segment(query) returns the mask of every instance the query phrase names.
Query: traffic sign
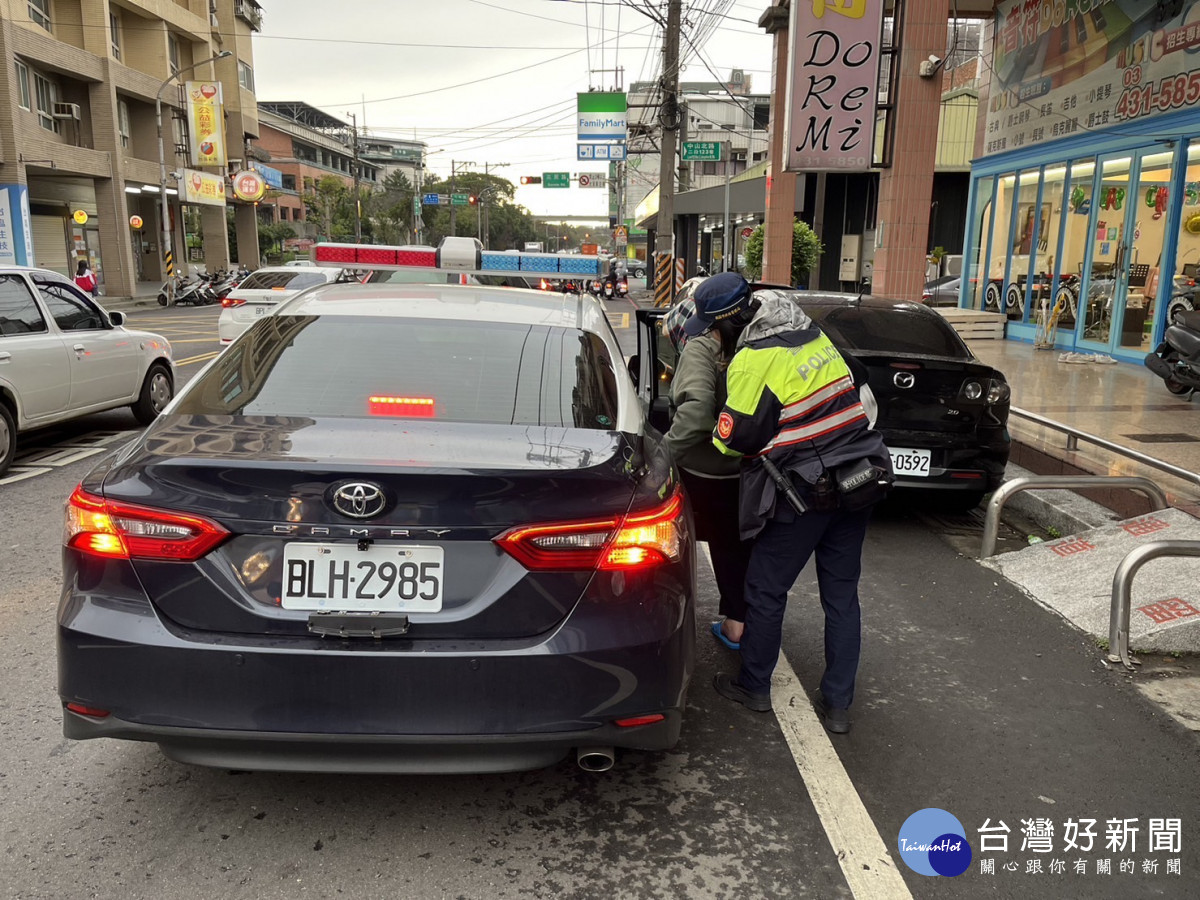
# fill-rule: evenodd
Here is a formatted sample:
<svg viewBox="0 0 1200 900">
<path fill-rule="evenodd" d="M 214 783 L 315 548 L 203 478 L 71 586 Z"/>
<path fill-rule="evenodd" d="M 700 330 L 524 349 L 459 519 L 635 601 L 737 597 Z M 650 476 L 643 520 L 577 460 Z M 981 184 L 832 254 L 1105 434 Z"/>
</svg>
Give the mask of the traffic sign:
<svg viewBox="0 0 1200 900">
<path fill-rule="evenodd" d="M 544 188 L 569 188 L 571 180 L 569 172 L 547 172 L 542 175 Z"/>
<path fill-rule="evenodd" d="M 580 173 L 578 176 L 578 183 L 580 188 L 590 188 L 597 189 L 607 187 L 605 174 L 601 172 L 594 172 L 592 173 Z"/>
<path fill-rule="evenodd" d="M 469 204 L 469 195 L 464 193 L 455 193 L 451 195 L 451 206 L 465 206 Z"/>
<path fill-rule="evenodd" d="M 448 194 L 438 194 L 438 205 L 450 205 L 451 200 L 451 196 Z"/>
<path fill-rule="evenodd" d="M 622 225 L 618 225 L 613 232 L 613 236 L 616 243 L 622 244 L 627 242 L 627 231 L 626 227 Z"/>
<path fill-rule="evenodd" d="M 754 232 L 754 228 L 750 227 L 744 227 L 741 231 L 741 235 L 744 239 L 748 239 L 752 236 Z"/>
<path fill-rule="evenodd" d="M 722 142 L 712 141 L 684 141 L 682 147 L 682 161 L 722 161 Z"/>
<path fill-rule="evenodd" d="M 425 193 L 422 197 L 421 202 L 425 205 L 430 205 L 435 206 L 440 205 L 439 194 L 435 193 Z"/>
</svg>

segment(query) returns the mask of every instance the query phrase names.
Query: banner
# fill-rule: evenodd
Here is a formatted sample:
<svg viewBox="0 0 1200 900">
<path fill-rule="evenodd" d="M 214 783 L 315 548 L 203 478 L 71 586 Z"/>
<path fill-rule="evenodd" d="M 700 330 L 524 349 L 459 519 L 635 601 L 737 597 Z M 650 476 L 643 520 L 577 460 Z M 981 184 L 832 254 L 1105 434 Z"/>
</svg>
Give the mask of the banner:
<svg viewBox="0 0 1200 900">
<path fill-rule="evenodd" d="M 1057 0 L 1034 4 L 1010 0 L 996 4 L 991 89 L 988 103 L 984 149 L 985 155 L 1008 151 L 1092 129 L 1112 127 L 1195 106 L 1200 100 L 1200 0 L 1178 0 L 1169 4 L 1120 0 L 1091 0 L 1077 3 Z"/>
<path fill-rule="evenodd" d="M 251 168 L 261 176 L 267 187 L 275 189 L 282 189 L 283 185 L 283 173 L 279 170 L 256 161 L 251 161 L 249 167 Z"/>
<path fill-rule="evenodd" d="M 28 190 L 26 186 L 18 184 L 0 185 L 0 265 L 34 265 Z"/>
<path fill-rule="evenodd" d="M 590 92 L 577 94 L 577 140 L 582 141 L 600 140 L 627 141 L 627 100 L 625 92 Z"/>
<path fill-rule="evenodd" d="M 884 8 L 884 0 L 793 0 L 790 10 L 791 49 L 788 58 L 787 87 L 787 108 L 784 138 L 787 149 L 784 171 L 865 171 L 871 168 Z"/>
<path fill-rule="evenodd" d="M 221 85 L 216 82 L 200 82 L 188 81 L 186 87 L 190 158 L 195 166 L 226 166 L 227 160 L 224 118 Z"/>
<path fill-rule="evenodd" d="M 225 182 L 222 177 L 190 169 L 184 169 L 181 183 L 184 189 L 184 202 L 190 204 L 224 206 L 226 202 Z"/>
</svg>

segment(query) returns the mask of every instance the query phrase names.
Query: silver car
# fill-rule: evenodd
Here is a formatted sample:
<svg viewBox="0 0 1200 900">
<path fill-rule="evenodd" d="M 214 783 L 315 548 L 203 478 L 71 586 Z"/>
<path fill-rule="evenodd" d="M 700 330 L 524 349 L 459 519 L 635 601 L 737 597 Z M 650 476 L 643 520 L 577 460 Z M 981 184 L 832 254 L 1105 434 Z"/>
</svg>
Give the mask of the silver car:
<svg viewBox="0 0 1200 900">
<path fill-rule="evenodd" d="M 174 396 L 174 370 L 169 342 L 159 334 L 125 329 L 123 312 L 107 312 L 62 275 L 42 268 L 0 266 L 0 476 L 8 469 L 15 455 L 17 434 L 79 416 L 129 405 L 141 424 L 152 422 Z"/>
</svg>

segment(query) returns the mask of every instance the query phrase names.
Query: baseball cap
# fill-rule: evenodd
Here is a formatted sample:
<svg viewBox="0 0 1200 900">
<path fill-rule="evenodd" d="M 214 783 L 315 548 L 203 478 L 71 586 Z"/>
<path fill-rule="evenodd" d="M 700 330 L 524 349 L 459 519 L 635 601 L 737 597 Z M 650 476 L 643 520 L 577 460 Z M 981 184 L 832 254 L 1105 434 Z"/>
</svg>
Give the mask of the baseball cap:
<svg viewBox="0 0 1200 900">
<path fill-rule="evenodd" d="M 709 278 L 700 284 L 694 295 L 696 311 L 684 324 L 684 331 L 688 336 L 693 337 L 702 333 L 712 327 L 715 322 L 733 316 L 747 308 L 751 297 L 751 292 L 748 282 L 739 274 L 732 272 L 725 272 Z"/>
</svg>

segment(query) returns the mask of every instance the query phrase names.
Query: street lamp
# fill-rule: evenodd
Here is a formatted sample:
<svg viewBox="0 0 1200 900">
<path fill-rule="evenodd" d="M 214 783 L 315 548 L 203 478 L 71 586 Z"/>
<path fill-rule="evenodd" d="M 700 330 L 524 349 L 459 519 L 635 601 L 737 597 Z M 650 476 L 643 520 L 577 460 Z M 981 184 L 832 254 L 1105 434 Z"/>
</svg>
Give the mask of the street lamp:
<svg viewBox="0 0 1200 900">
<path fill-rule="evenodd" d="M 233 55 L 232 50 L 224 50 L 214 56 L 178 70 L 161 83 L 156 95 L 156 117 L 160 176 L 159 187 L 161 207 L 161 229 L 162 255 L 165 260 L 170 250 L 172 241 L 166 183 L 166 170 L 162 120 L 162 95 L 167 86 L 181 75 L 207 64 Z M 168 305 L 174 305 L 174 282 L 170 271 L 166 280 Z"/>
</svg>

